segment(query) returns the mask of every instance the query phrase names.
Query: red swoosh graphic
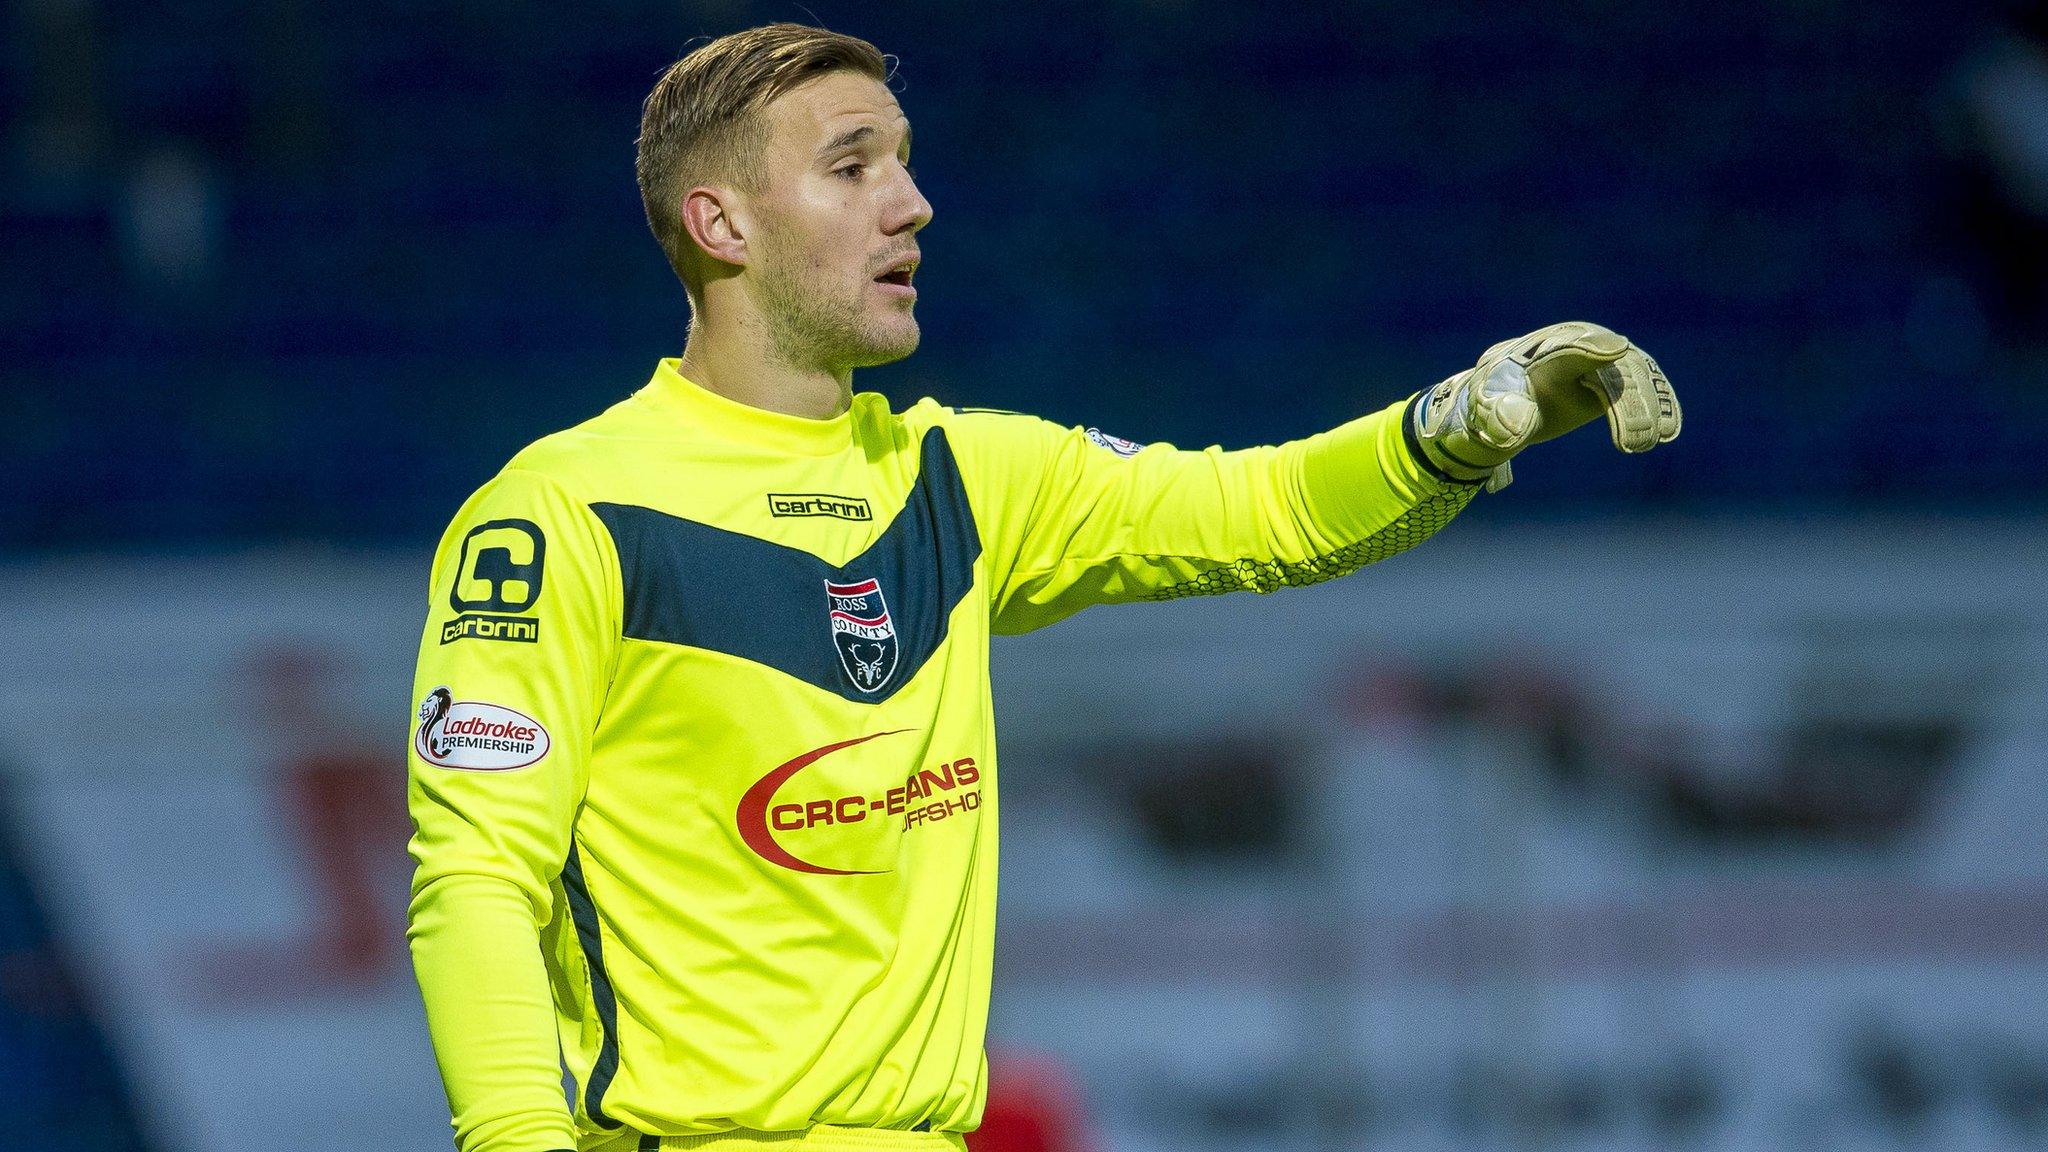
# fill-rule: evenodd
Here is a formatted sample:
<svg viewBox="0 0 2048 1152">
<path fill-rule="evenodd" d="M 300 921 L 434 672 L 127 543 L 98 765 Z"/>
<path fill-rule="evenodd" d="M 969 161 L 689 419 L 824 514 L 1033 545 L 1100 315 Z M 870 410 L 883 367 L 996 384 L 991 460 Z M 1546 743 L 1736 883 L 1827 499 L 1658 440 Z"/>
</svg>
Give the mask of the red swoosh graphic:
<svg viewBox="0 0 2048 1152">
<path fill-rule="evenodd" d="M 795 871 L 824 875 L 852 875 L 879 874 L 881 870 L 843 870 L 812 864 L 789 853 L 774 840 L 767 823 L 768 808 L 773 795 L 793 776 L 826 755 L 873 739 L 907 730 L 892 730 L 832 743 L 809 751 L 778 766 L 753 784 L 742 797 L 736 812 L 736 821 L 742 840 L 759 855 L 770 862 Z"/>
</svg>

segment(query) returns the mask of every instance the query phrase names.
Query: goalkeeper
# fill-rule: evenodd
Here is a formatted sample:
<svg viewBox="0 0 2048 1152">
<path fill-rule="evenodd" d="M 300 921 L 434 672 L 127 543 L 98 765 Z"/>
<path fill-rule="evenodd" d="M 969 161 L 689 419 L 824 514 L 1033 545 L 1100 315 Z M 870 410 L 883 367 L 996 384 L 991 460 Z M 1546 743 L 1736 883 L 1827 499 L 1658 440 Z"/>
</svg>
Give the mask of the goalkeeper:
<svg viewBox="0 0 2048 1152">
<path fill-rule="evenodd" d="M 1618 448 L 1641 452 L 1678 434 L 1679 406 L 1656 364 L 1621 336 L 1590 324 L 1561 324 L 1494 347 L 1470 371 L 1339 428 L 1273 447 L 1182 452 L 1008 413 L 917 403 L 900 412 L 851 384 L 854 369 L 903 358 L 916 348 L 917 235 L 933 215 L 909 171 L 910 129 L 871 44 L 817 29 L 777 24 L 710 41 L 668 69 L 644 106 L 637 172 L 650 225 L 686 289 L 693 319 L 680 357 L 659 361 L 646 385 L 593 419 L 530 444 L 461 507 L 437 549 L 418 665 L 409 773 L 415 863 L 408 936 L 462 1152 L 957 1149 L 982 1115 L 997 862 L 998 770 L 987 667 L 990 634 L 1031 631 L 1092 605 L 1317 583 L 1398 552 L 1437 531 L 1483 487 L 1501 487 L 1519 450 L 1604 415 Z"/>
</svg>

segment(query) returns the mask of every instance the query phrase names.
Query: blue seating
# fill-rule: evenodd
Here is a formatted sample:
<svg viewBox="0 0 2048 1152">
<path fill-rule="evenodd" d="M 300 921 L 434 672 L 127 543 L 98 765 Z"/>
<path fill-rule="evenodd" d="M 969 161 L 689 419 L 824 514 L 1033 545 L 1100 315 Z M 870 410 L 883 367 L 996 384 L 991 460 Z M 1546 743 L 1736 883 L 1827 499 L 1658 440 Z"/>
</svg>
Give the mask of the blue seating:
<svg viewBox="0 0 2048 1152">
<path fill-rule="evenodd" d="M 1654 350 L 1679 384 L 1690 415 L 1683 447 L 1646 465 L 1572 442 L 1521 481 L 1592 506 L 1966 504 L 2039 498 L 2048 479 L 2018 465 L 2048 439 L 2048 416 L 2023 416 L 1996 460 L 1925 451 L 1930 432 L 1983 434 L 1963 413 L 2000 411 L 2012 342 L 1995 339 L 1984 371 L 1937 379 L 1911 362 L 1900 329 L 1927 283 L 1952 274 L 1930 221 L 1941 170 L 1926 100 L 1973 33 L 1905 1 L 1793 8 L 1745 0 L 1702 24 L 1683 5 L 1576 2 L 1461 14 L 1445 5 L 1282 9 L 1199 1 L 1173 6 L 1036 5 L 969 16 L 949 5 L 895 5 L 852 30 L 903 56 L 899 83 L 937 220 L 925 239 L 924 350 L 861 379 L 896 395 L 1028 409 L 1146 440 L 1238 444 L 1302 434 L 1441 378 L 1499 338 L 1568 316 L 1607 321 Z M 58 67 L 89 76 L 102 130 L 82 192 L 19 165 L 0 178 L 0 262 L 15 272 L 0 279 L 0 350 L 28 417 L 0 424 L 0 484 L 28 499 L 0 504 L 0 547 L 233 540 L 279 534 L 420 540 L 518 444 L 613 401 L 681 343 L 686 307 L 642 222 L 631 166 L 639 100 L 688 36 L 790 15 L 785 6 L 737 4 L 718 26 L 691 26 L 667 3 L 266 5 L 236 0 L 167 6 L 112 0 L 85 48 L 0 53 L 0 127 L 20 128 Z M 157 148 L 177 149 L 206 173 L 218 212 L 210 277 L 164 289 L 122 253 L 134 166 Z M 422 422 L 460 417 L 460 435 L 426 434 Z"/>
</svg>

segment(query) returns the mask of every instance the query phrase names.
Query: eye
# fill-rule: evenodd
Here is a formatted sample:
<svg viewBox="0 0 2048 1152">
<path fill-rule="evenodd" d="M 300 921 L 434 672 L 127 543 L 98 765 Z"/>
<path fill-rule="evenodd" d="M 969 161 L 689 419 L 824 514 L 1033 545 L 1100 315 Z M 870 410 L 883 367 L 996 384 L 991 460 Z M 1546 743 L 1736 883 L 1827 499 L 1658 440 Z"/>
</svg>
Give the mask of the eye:
<svg viewBox="0 0 2048 1152">
<path fill-rule="evenodd" d="M 858 180 L 866 168 L 865 164 L 856 162 L 848 164 L 834 170 L 834 174 L 846 179 Z"/>
<path fill-rule="evenodd" d="M 904 168 L 907 176 L 914 181 L 916 177 L 915 169 L 906 162 Z"/>
</svg>

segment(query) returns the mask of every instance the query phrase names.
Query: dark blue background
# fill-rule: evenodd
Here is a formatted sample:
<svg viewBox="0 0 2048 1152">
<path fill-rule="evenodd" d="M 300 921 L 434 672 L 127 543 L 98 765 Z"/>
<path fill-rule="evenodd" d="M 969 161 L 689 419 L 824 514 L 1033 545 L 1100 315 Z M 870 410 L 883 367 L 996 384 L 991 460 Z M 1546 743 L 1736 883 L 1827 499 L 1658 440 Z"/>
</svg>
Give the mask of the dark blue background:
<svg viewBox="0 0 2048 1152">
<path fill-rule="evenodd" d="M 691 36 L 809 15 L 897 54 L 920 182 L 937 209 L 919 278 L 925 347 L 909 361 L 858 377 L 896 397 L 1018 408 L 1140 439 L 1237 446 L 1301 435 L 1392 400 L 1469 364 L 1489 343 L 1557 319 L 1597 319 L 1656 353 L 1686 402 L 1685 438 L 1650 458 L 1621 459 L 1593 432 L 1541 449 L 1487 516 L 1699 509 L 2030 508 L 2048 488 L 2034 462 L 2048 428 L 2030 397 L 2037 342 L 2000 309 L 1955 218 L 1959 177 L 1940 135 L 1944 93 L 1987 25 L 1916 3 L 1240 5 L 1202 2 L 1015 6 L 584 3 L 122 3 L 20 7 L 0 61 L 0 125 L 13 155 L 0 186 L 1 548 L 206 546 L 273 539 L 419 543 L 517 447 L 621 397 L 682 344 L 686 303 L 644 225 L 631 167 L 640 100 Z M 202 271 L 166 282 L 138 263 L 124 231 L 156 186 L 137 175 L 166 154 L 197 174 L 218 220 Z"/>
</svg>

